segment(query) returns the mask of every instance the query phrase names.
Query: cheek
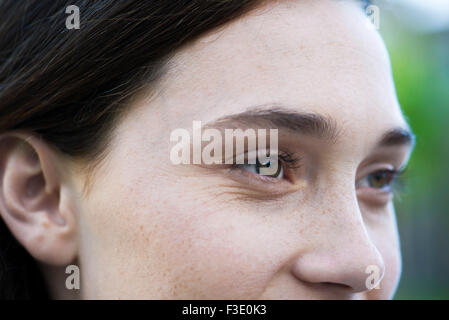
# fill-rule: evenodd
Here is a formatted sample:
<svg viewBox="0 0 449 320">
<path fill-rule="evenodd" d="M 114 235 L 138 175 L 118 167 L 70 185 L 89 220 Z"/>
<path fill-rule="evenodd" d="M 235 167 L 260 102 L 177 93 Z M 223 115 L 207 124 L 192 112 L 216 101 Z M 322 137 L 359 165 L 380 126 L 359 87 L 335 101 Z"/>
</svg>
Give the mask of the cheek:
<svg viewBox="0 0 449 320">
<path fill-rule="evenodd" d="M 280 267 L 283 253 L 279 239 L 279 232 L 261 216 L 241 207 L 236 207 L 216 198 L 209 192 L 195 187 L 187 181 L 178 182 L 158 181 L 141 178 L 131 179 L 126 183 L 106 184 L 90 203 L 84 231 L 90 235 L 83 238 L 91 240 L 83 246 L 85 261 L 89 262 L 89 280 L 104 291 L 113 292 L 112 296 L 200 299 L 241 299 L 256 298 L 261 295 L 273 275 Z"/>
<path fill-rule="evenodd" d="M 385 225 L 379 226 L 379 229 L 373 236 L 376 246 L 383 258 L 385 265 L 385 273 L 380 286 L 382 290 L 373 290 L 368 293 L 372 299 L 390 299 L 393 297 L 400 279 L 401 271 L 402 267 L 400 247 L 398 233 L 394 213 L 392 213 L 389 221 Z M 393 208 L 390 212 L 394 212 Z"/>
<path fill-rule="evenodd" d="M 385 282 L 388 283 L 386 292 L 388 300 L 389 299 L 393 298 L 395 292 L 399 282 L 402 268 L 401 257 L 400 253 L 399 249 L 391 249 L 389 256 L 388 254 L 386 259 L 387 267 L 387 273 L 385 277 Z"/>
<path fill-rule="evenodd" d="M 163 261 L 163 265 L 171 266 L 170 282 L 177 285 L 172 295 L 194 298 L 211 299 L 240 299 L 257 298 L 262 292 L 279 266 L 276 254 L 280 252 L 267 244 L 277 236 L 252 213 L 229 206 L 220 205 L 219 202 L 208 204 L 200 200 L 210 198 L 204 195 L 193 200 L 188 197 L 176 197 L 164 203 L 160 203 L 158 207 L 157 237 L 163 241 L 164 245 L 160 246 L 153 254 Z"/>
<path fill-rule="evenodd" d="M 395 292 L 400 278 L 401 270 L 401 263 L 400 252 L 398 248 L 389 245 L 387 246 L 377 246 L 383 258 L 385 265 L 385 271 L 384 276 L 380 284 L 380 290 L 372 290 L 368 292 L 369 299 L 389 299 L 393 298 Z"/>
<path fill-rule="evenodd" d="M 381 249 L 385 257 L 386 268 L 385 281 L 386 293 L 388 298 L 392 298 L 395 292 L 400 279 L 402 267 L 401 255 L 398 235 L 397 231 L 396 226 L 391 230 L 391 235 L 392 241 L 389 243 L 385 243 Z"/>
</svg>

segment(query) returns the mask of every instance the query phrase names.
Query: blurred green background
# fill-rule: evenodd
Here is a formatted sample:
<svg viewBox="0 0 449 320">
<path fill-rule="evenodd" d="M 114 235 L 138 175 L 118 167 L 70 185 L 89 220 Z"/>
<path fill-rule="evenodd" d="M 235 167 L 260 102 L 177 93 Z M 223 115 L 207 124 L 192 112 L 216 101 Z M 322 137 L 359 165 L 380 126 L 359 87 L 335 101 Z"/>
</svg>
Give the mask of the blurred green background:
<svg viewBox="0 0 449 320">
<path fill-rule="evenodd" d="M 402 276 L 395 299 L 449 299 L 449 84 L 449 27 L 441 27 L 430 31 L 413 24 L 421 16 L 407 17 L 408 12 L 403 8 L 382 7 L 380 3 L 380 32 L 385 41 L 391 57 L 393 71 L 398 97 L 404 113 L 417 137 L 417 144 L 405 177 L 405 188 L 396 199 L 396 209 L 401 240 L 403 260 L 403 269 Z M 432 19 L 431 15 L 426 19 Z"/>
</svg>

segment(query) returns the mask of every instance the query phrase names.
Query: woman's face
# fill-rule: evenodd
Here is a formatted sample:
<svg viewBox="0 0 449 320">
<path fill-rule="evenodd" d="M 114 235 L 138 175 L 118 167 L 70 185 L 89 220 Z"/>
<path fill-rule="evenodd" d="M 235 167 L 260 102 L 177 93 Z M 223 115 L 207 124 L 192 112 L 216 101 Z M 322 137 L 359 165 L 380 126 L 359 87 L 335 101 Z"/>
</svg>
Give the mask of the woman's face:
<svg viewBox="0 0 449 320">
<path fill-rule="evenodd" d="M 87 175 L 76 176 L 78 194 L 82 198 L 78 214 L 79 240 L 78 257 L 82 277 L 81 290 L 84 298 L 303 299 L 392 298 L 400 276 L 401 262 L 395 214 L 389 185 L 390 171 L 402 168 L 407 162 L 411 148 L 406 132 L 407 126 L 397 102 L 387 54 L 381 38 L 354 1 L 302 1 L 271 2 L 246 16 L 202 37 L 178 52 L 171 61 L 169 70 L 153 90 L 151 99 L 146 95 L 137 100 L 115 129 L 107 156 L 94 172 L 87 193 L 82 193 Z M 275 128 L 279 130 L 279 153 L 289 153 L 291 159 L 281 162 L 285 175 L 267 178 L 257 174 L 249 166 L 174 164 L 170 160 L 170 152 L 175 143 L 170 141 L 170 134 L 179 127 L 191 131 L 193 120 L 216 128 Z M 376 280 L 380 280 L 379 289 L 367 290 Z"/>
</svg>

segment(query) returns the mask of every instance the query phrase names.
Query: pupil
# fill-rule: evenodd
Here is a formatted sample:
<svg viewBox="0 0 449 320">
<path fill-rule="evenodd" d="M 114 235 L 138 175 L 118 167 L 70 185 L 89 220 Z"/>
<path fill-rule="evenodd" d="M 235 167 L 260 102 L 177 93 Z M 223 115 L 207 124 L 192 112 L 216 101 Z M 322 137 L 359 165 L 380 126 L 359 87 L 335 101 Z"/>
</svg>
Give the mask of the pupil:
<svg viewBox="0 0 449 320">
<path fill-rule="evenodd" d="M 256 169 L 256 171 L 259 175 L 260 173 L 260 168 L 270 168 L 272 163 L 272 161 L 270 160 L 265 163 L 262 163 L 257 160 Z M 275 177 L 279 176 L 281 170 L 281 166 L 280 163 L 277 172 L 268 176 Z"/>
<path fill-rule="evenodd" d="M 386 181 L 386 177 L 385 173 L 381 173 L 373 176 L 374 179 L 373 184 L 374 187 L 380 188 L 384 186 Z"/>
<path fill-rule="evenodd" d="M 271 161 L 265 162 L 267 163 L 262 163 L 258 161 L 257 162 L 257 170 L 259 173 L 259 169 L 262 168 L 267 168 L 271 167 Z"/>
</svg>

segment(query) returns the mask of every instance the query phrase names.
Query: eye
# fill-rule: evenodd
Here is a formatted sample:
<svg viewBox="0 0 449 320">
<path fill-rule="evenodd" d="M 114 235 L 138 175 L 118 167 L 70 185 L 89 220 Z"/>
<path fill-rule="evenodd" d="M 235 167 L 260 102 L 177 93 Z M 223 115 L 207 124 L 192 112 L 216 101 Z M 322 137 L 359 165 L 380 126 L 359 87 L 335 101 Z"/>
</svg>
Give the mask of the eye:
<svg viewBox="0 0 449 320">
<path fill-rule="evenodd" d="M 263 168 L 267 168 L 267 169 L 271 168 L 274 164 L 272 160 L 269 160 L 263 163 L 262 163 L 258 160 L 257 159 L 256 164 L 247 164 L 237 165 L 236 167 L 240 168 L 243 170 L 254 173 L 260 175 L 261 175 L 261 171 L 259 171 Z M 284 171 L 282 163 L 280 160 L 277 160 L 277 171 L 273 174 L 269 175 L 265 175 L 263 176 L 279 179 L 283 179 L 284 175 Z"/>
<path fill-rule="evenodd" d="M 378 171 L 368 175 L 357 182 L 357 187 L 366 187 L 375 189 L 387 192 L 392 192 L 392 185 L 395 179 L 398 174 L 398 172 L 394 170 L 381 170 L 383 171 Z"/>
</svg>

